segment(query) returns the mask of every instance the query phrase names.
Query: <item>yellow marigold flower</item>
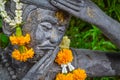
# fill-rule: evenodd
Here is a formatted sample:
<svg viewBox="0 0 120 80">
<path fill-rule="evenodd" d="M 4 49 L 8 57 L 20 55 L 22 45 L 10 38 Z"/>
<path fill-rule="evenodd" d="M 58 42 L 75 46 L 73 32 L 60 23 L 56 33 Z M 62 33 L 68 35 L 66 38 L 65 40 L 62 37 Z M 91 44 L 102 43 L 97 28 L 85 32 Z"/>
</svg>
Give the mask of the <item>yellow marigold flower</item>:
<svg viewBox="0 0 120 80">
<path fill-rule="evenodd" d="M 55 60 L 55 63 L 56 61 L 59 65 L 63 64 L 66 64 L 70 62 L 72 62 L 73 58 L 72 51 L 68 49 L 63 49 L 59 51 L 57 56 Z"/>
<path fill-rule="evenodd" d="M 73 71 L 73 79 L 76 80 L 85 80 L 87 76 L 85 70 L 79 68 Z"/>
<path fill-rule="evenodd" d="M 33 58 L 34 54 L 34 52 L 32 48 L 28 50 L 25 51 L 27 52 L 21 53 L 20 52 L 20 51 L 15 49 L 12 53 L 12 57 L 17 60 L 19 61 L 23 61 L 24 62 L 28 60 L 29 58 Z"/>
<path fill-rule="evenodd" d="M 16 35 L 10 36 L 10 40 L 13 46 L 14 45 L 21 45 L 28 44 L 30 41 L 30 35 L 28 34 L 25 35 L 27 36 L 14 36 Z"/>
<path fill-rule="evenodd" d="M 55 80 L 73 80 L 73 74 L 69 73 L 67 74 L 63 74 L 59 73 L 59 75 L 58 73 Z"/>
</svg>

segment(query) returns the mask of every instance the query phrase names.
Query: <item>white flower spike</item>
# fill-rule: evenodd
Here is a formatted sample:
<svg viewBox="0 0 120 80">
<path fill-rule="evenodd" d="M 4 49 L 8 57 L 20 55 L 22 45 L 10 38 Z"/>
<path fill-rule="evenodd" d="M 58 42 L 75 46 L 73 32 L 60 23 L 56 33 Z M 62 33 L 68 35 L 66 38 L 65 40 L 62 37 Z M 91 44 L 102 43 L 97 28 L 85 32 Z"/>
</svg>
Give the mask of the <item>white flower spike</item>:
<svg viewBox="0 0 120 80">
<path fill-rule="evenodd" d="M 16 26 L 16 22 L 13 20 L 12 19 L 9 25 L 12 26 Z"/>
<path fill-rule="evenodd" d="M 7 17 L 7 15 L 6 11 L 3 11 L 0 13 L 3 18 Z"/>
<path fill-rule="evenodd" d="M 22 17 L 15 17 L 15 21 L 17 24 L 21 24 L 22 20 Z"/>
<path fill-rule="evenodd" d="M 22 15 L 23 11 L 21 10 L 23 5 L 24 4 L 20 3 L 20 0 L 12 0 L 16 3 L 16 7 L 15 14 L 16 15 L 14 19 L 15 20 L 11 20 L 10 16 L 8 16 L 7 12 L 5 10 L 5 5 L 6 1 L 4 0 L 0 0 L 0 15 L 3 17 L 5 22 L 9 23 L 10 26 L 14 27 L 18 24 L 21 24 L 22 22 Z"/>
<path fill-rule="evenodd" d="M 21 0 L 12 0 L 17 3 Z"/>
<path fill-rule="evenodd" d="M 21 3 L 16 3 L 16 9 L 20 10 L 21 9 L 22 9 L 23 4 Z"/>
<path fill-rule="evenodd" d="M 7 16 L 3 19 L 8 23 L 12 22 L 11 21 L 11 18 L 8 16 Z"/>
<path fill-rule="evenodd" d="M 16 17 L 21 17 L 23 12 L 22 10 L 15 10 Z"/>
</svg>

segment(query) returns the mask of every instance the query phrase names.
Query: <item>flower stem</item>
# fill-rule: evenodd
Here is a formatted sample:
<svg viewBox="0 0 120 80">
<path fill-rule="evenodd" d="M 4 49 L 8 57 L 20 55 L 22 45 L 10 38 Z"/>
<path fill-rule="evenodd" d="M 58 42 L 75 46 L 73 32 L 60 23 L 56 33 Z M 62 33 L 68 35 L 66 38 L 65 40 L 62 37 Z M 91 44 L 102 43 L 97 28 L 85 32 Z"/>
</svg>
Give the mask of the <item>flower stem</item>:
<svg viewBox="0 0 120 80">
<path fill-rule="evenodd" d="M 19 46 L 19 49 L 20 53 L 24 53 L 26 50 L 25 46 Z"/>
<path fill-rule="evenodd" d="M 16 29 L 16 36 L 20 37 L 21 35 L 22 37 L 22 30 L 20 26 L 17 26 Z"/>
</svg>

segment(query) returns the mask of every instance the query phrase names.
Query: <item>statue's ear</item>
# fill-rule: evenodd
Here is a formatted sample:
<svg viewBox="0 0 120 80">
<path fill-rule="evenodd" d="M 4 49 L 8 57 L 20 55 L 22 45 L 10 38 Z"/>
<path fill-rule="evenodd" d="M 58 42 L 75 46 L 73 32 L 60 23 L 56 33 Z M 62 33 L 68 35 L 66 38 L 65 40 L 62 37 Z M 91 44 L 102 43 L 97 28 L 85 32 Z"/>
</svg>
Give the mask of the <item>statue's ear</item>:
<svg viewBox="0 0 120 80">
<path fill-rule="evenodd" d="M 50 1 L 48 0 L 19 0 L 22 2 L 26 4 L 36 5 L 38 7 L 45 9 L 56 10 L 56 8 L 48 2 Z"/>
</svg>

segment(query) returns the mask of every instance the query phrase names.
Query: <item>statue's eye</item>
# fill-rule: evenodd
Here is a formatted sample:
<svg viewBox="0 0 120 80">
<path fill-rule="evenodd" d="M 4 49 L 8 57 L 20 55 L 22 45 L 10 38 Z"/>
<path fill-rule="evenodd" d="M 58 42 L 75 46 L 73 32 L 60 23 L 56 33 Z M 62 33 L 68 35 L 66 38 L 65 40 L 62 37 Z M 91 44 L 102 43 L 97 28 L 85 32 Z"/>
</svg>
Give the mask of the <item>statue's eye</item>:
<svg viewBox="0 0 120 80">
<path fill-rule="evenodd" d="M 58 29 L 60 32 L 64 32 L 65 28 L 66 27 L 61 26 L 63 27 L 58 27 Z"/>
<path fill-rule="evenodd" d="M 45 31 L 49 30 L 44 26 L 41 28 Z"/>
<path fill-rule="evenodd" d="M 42 22 L 41 25 L 43 29 L 43 30 L 48 31 L 46 30 L 52 29 L 52 27 L 51 23 L 47 22 Z"/>
</svg>

